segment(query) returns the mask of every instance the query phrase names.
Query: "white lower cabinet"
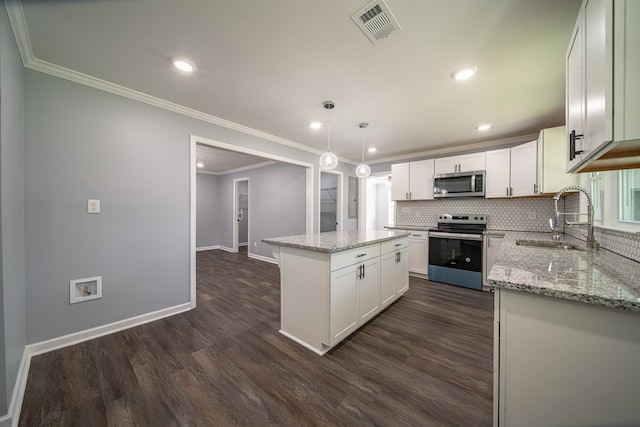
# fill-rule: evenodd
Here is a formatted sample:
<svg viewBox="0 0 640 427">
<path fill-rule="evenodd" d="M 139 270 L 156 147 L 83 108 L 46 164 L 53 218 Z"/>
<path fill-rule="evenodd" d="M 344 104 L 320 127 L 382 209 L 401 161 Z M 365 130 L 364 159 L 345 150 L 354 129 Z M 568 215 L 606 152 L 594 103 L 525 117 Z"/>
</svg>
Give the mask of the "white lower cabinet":
<svg viewBox="0 0 640 427">
<path fill-rule="evenodd" d="M 410 273 L 426 276 L 428 273 L 428 231 L 410 231 L 408 255 L 409 255 L 408 268 Z"/>
<path fill-rule="evenodd" d="M 381 306 L 384 308 L 389 305 L 408 290 L 409 286 L 408 268 L 409 254 L 408 239 L 402 241 L 393 243 L 393 246 L 383 247 L 381 258 L 381 269 L 380 280 L 381 284 L 380 293 Z"/>
<path fill-rule="evenodd" d="M 279 254 L 281 280 L 281 333 L 319 354 L 323 354 L 356 330 L 403 294 L 408 288 L 408 237 L 400 237 L 395 239 L 329 254 L 316 251 L 291 247 L 281 247 Z"/>
<path fill-rule="evenodd" d="M 622 309 L 500 288 L 495 291 L 494 314 L 494 426 L 542 427 L 559 426 L 640 426 L 640 371 L 637 366 L 640 359 L 640 313 Z"/>
</svg>

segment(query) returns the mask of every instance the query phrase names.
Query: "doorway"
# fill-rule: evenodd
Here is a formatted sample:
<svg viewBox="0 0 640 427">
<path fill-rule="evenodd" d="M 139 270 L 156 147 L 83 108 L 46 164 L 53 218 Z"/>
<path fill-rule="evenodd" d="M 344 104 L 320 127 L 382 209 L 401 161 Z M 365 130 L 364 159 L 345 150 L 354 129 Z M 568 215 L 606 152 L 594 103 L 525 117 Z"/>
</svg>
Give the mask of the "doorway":
<svg viewBox="0 0 640 427">
<path fill-rule="evenodd" d="M 342 172 L 332 171 L 320 171 L 319 218 L 320 232 L 326 232 L 342 230 L 343 226 L 342 197 Z"/>
<path fill-rule="evenodd" d="M 250 216 L 249 203 L 249 178 L 239 178 L 233 180 L 234 192 L 234 204 L 232 213 L 233 217 L 233 223 L 234 227 L 233 234 L 233 252 L 239 252 L 240 247 L 246 247 L 247 255 L 249 251 L 248 244 L 249 240 L 249 220 Z"/>
<path fill-rule="evenodd" d="M 384 230 L 386 226 L 393 226 L 395 223 L 395 203 L 391 198 L 391 185 L 388 172 L 369 176 L 366 180 L 361 180 L 362 203 L 360 212 L 361 216 L 361 230 Z"/>
</svg>

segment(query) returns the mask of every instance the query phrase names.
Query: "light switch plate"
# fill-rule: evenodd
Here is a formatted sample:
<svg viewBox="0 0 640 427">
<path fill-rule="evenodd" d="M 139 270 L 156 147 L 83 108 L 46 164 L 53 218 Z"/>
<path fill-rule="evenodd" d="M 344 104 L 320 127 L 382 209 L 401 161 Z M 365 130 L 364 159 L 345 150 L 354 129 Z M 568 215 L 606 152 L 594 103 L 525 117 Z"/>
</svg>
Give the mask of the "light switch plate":
<svg viewBox="0 0 640 427">
<path fill-rule="evenodd" d="M 88 199 L 88 201 L 87 210 L 89 214 L 99 214 L 100 212 L 100 200 L 94 199 Z"/>
</svg>

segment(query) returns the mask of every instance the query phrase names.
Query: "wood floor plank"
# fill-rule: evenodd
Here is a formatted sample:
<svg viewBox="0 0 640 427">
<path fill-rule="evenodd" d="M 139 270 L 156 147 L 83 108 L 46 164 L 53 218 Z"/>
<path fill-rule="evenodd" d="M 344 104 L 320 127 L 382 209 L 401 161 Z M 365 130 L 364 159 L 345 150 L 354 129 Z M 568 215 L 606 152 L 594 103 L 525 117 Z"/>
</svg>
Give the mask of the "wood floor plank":
<svg viewBox="0 0 640 427">
<path fill-rule="evenodd" d="M 328 353 L 321 357 L 278 333 L 280 322 L 279 268 L 275 265 L 248 258 L 245 251 L 236 254 L 217 250 L 197 252 L 197 309 L 32 358 L 19 426 L 341 426 L 489 426 L 492 422 L 492 390 L 493 294 L 411 278 L 409 292 Z"/>
</svg>

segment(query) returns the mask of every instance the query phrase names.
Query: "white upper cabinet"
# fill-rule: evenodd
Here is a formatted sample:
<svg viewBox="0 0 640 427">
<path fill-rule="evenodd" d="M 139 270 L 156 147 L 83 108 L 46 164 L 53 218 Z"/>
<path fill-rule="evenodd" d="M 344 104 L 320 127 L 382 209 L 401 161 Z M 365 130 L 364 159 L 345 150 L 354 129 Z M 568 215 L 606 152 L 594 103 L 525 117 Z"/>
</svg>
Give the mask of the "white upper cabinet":
<svg viewBox="0 0 640 427">
<path fill-rule="evenodd" d="M 392 200 L 429 200 L 433 199 L 434 176 L 434 159 L 430 159 L 420 161 L 397 164 L 392 164 L 392 183 L 391 190 Z"/>
<path fill-rule="evenodd" d="M 454 156 L 435 159 L 435 174 L 437 175 L 446 173 L 465 172 L 470 171 L 485 170 L 486 166 L 485 163 L 486 159 L 485 152 L 479 152 L 464 155 Z"/>
<path fill-rule="evenodd" d="M 531 196 L 541 194 L 552 194 L 564 187 L 578 184 L 579 175 L 565 173 L 564 151 L 566 130 L 565 125 L 541 130 L 537 141 L 533 141 L 507 149 L 494 150 L 486 152 L 486 187 L 485 194 L 487 198 L 516 197 Z"/>
<path fill-rule="evenodd" d="M 637 24 L 640 20 L 640 3 L 636 0 L 584 0 L 578 18 L 567 52 L 566 65 L 566 120 L 567 124 L 566 169 L 572 172 L 583 172 L 634 167 L 640 167 L 640 119 L 640 28 Z"/>
<path fill-rule="evenodd" d="M 510 152 L 510 148 L 488 151 L 486 153 L 485 195 L 486 198 L 498 198 L 510 196 L 510 175 L 511 171 Z"/>
<path fill-rule="evenodd" d="M 552 128 L 544 129 L 540 132 L 537 143 L 538 152 L 537 157 L 538 168 L 537 173 L 537 192 L 540 194 L 546 194 L 555 193 L 564 187 L 579 184 L 579 175 L 575 174 L 566 173 L 564 160 L 566 128 L 564 125 Z"/>
<path fill-rule="evenodd" d="M 537 142 L 536 140 L 507 149 L 494 150 L 486 152 L 485 197 L 490 198 L 531 196 L 536 194 L 537 188 L 537 165 L 536 161 L 537 151 Z"/>
</svg>

